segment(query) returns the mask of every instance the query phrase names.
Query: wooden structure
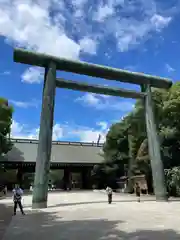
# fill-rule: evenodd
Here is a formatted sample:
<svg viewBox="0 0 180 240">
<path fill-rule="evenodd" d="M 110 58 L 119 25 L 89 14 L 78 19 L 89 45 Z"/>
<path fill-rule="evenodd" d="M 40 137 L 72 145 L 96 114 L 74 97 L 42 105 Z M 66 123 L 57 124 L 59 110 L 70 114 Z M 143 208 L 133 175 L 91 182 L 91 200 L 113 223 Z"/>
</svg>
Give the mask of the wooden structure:
<svg viewBox="0 0 180 240">
<path fill-rule="evenodd" d="M 134 187 L 136 182 L 137 183 L 138 183 L 142 191 L 143 190 L 148 192 L 147 182 L 145 176 L 146 175 L 137 175 L 132 177 L 131 177 L 133 184 Z"/>
<path fill-rule="evenodd" d="M 103 158 L 100 154 L 103 146 L 102 144 L 80 142 L 52 141 L 52 148 L 51 152 L 50 165 L 51 173 L 59 171 L 56 183 L 56 188 L 61 188 L 65 190 L 72 187 L 72 181 L 76 182 L 76 188 L 84 189 L 92 189 L 91 172 L 95 164 L 102 164 Z M 3 173 L 5 174 L 0 173 L 0 180 L 7 183 L 9 188 L 14 184 L 18 182 L 24 189 L 29 189 L 30 185 L 32 182 L 33 177 L 31 177 L 31 181 L 28 180 L 29 176 L 34 176 L 35 168 L 36 164 L 36 160 L 38 145 L 38 140 L 22 139 L 11 139 L 13 146 L 11 150 L 5 155 L 0 158 L 0 167 L 4 166 L 7 171 Z M 4 180 L 1 178 L 5 177 Z M 52 174 L 50 174 L 50 178 Z"/>
<path fill-rule="evenodd" d="M 55 92 L 57 87 L 83 91 L 87 91 L 107 95 L 132 98 L 139 98 L 143 99 L 145 108 L 145 114 L 149 147 L 149 153 L 151 161 L 155 194 L 157 200 L 167 200 L 164 174 L 163 167 L 161 160 L 160 149 L 153 112 L 151 91 L 151 87 L 162 88 L 170 88 L 173 82 L 168 79 L 148 75 L 140 73 L 134 73 L 123 70 L 78 61 L 74 61 L 28 51 L 21 49 L 14 49 L 14 61 L 20 63 L 43 67 L 45 68 L 44 84 L 42 106 L 40 125 L 39 140 L 36 164 L 36 171 L 33 195 L 33 208 L 42 208 L 47 207 L 48 176 L 50 165 L 50 161 L 52 141 L 52 133 L 54 110 Z M 125 90 L 86 84 L 77 82 L 67 81 L 60 79 L 56 79 L 56 71 L 59 70 L 96 77 L 141 85 L 142 92 L 137 92 Z"/>
</svg>

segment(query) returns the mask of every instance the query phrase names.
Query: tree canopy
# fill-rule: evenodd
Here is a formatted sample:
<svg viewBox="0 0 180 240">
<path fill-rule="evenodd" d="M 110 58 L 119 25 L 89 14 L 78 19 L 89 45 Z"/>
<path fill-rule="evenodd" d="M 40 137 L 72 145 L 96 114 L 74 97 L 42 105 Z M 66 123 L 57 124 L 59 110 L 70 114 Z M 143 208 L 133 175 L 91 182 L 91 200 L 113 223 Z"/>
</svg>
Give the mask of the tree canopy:
<svg viewBox="0 0 180 240">
<path fill-rule="evenodd" d="M 13 109 L 12 107 L 8 105 L 8 101 L 6 99 L 2 98 L 0 98 L 0 156 L 7 153 L 12 147 L 12 145 L 9 139 L 11 129 L 12 119 Z"/>
</svg>

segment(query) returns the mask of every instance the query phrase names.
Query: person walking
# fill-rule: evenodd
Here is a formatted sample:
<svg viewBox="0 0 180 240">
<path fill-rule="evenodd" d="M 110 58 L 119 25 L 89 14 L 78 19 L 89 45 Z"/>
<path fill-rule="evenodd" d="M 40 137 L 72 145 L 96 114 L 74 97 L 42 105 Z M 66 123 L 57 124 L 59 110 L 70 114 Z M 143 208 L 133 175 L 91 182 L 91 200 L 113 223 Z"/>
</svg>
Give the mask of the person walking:
<svg viewBox="0 0 180 240">
<path fill-rule="evenodd" d="M 7 194 L 7 186 L 5 184 L 4 193 L 6 196 Z"/>
<path fill-rule="evenodd" d="M 112 202 L 112 191 L 113 193 L 112 189 L 113 188 L 111 188 L 108 186 L 107 185 L 106 192 L 108 196 L 108 203 L 111 204 Z"/>
<path fill-rule="evenodd" d="M 135 192 L 137 197 L 137 201 L 140 202 L 141 189 L 138 182 L 136 182 L 135 187 Z"/>
<path fill-rule="evenodd" d="M 23 216 L 24 215 L 25 215 L 22 204 L 22 199 L 23 191 L 17 184 L 13 190 L 13 194 L 14 208 L 14 215 L 16 215 L 17 206 L 19 206 L 20 210 Z"/>
</svg>

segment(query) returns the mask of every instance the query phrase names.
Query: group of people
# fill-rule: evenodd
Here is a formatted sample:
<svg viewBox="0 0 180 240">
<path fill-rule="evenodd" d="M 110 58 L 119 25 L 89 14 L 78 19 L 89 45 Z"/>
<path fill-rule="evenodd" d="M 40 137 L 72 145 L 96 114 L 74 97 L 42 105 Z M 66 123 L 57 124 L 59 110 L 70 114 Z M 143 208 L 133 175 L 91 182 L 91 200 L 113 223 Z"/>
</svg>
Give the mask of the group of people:
<svg viewBox="0 0 180 240">
<path fill-rule="evenodd" d="M 137 201 L 140 202 L 141 189 L 139 184 L 138 181 L 135 185 L 134 190 L 137 197 Z M 112 195 L 113 191 L 111 187 L 107 186 L 106 191 L 108 198 L 108 203 L 111 204 L 112 202 Z"/>
<path fill-rule="evenodd" d="M 14 210 L 14 215 L 16 215 L 17 207 L 18 205 L 21 212 L 23 216 L 24 215 L 25 215 L 23 208 L 22 201 L 23 190 L 21 189 L 19 185 L 16 185 L 14 189 L 13 190 L 13 194 Z M 108 203 L 111 204 L 112 202 L 112 195 L 113 191 L 111 187 L 107 186 L 106 191 L 108 198 Z M 140 199 L 141 191 L 140 187 L 138 183 L 136 183 L 135 186 L 135 192 L 137 197 L 137 201 L 140 202 Z"/>
</svg>

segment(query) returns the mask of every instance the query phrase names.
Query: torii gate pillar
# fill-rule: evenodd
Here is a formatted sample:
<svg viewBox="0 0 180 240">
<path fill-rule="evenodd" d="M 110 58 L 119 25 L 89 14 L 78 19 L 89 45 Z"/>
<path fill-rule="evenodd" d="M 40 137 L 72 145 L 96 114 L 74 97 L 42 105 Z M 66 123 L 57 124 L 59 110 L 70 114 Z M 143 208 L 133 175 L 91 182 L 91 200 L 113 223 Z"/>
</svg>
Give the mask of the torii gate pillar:
<svg viewBox="0 0 180 240">
<path fill-rule="evenodd" d="M 33 193 L 32 208 L 47 208 L 48 184 L 49 176 L 50 162 L 51 154 L 52 140 L 52 136 L 54 113 L 55 92 L 56 88 L 56 66 L 52 61 L 45 70 L 44 85 L 43 94 L 42 107 L 40 123 L 39 141 L 37 153 L 36 166 L 34 184 Z"/>
<path fill-rule="evenodd" d="M 167 191 L 165 181 L 165 177 L 163 163 L 161 157 L 161 153 L 160 146 L 159 137 L 157 133 L 157 128 L 153 111 L 152 94 L 150 85 L 143 85 L 141 88 L 143 92 L 146 92 L 146 96 L 144 100 L 145 112 L 146 127 L 147 131 L 148 143 L 148 148 L 150 160 L 152 171 L 153 183 L 154 191 L 156 198 L 157 201 L 167 201 L 168 197 L 167 196 Z"/>
</svg>

